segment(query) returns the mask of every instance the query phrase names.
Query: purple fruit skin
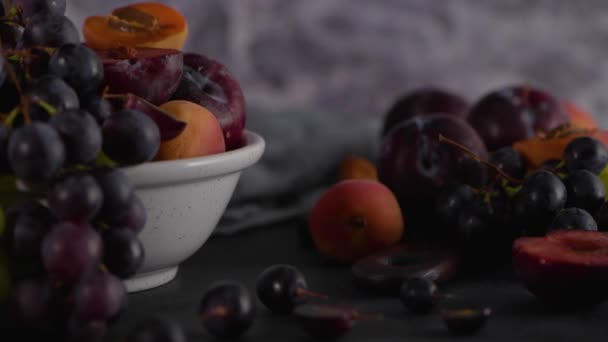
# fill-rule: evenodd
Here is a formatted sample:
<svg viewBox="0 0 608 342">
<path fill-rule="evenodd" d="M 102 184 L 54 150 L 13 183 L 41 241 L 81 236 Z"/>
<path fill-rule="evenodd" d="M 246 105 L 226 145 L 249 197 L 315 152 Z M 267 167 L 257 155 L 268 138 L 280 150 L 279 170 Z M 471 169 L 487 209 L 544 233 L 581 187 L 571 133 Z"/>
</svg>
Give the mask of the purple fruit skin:
<svg viewBox="0 0 608 342">
<path fill-rule="evenodd" d="M 148 115 L 157 125 L 160 131 L 161 137 L 161 141 L 164 141 L 172 139 L 176 137 L 183 132 L 186 127 L 186 123 L 177 119 L 161 110 L 160 108 L 145 100 L 133 94 L 127 94 L 124 107 L 128 109 L 138 110 Z"/>
<path fill-rule="evenodd" d="M 419 115 L 431 115 L 440 113 L 452 115 L 458 118 L 466 119 L 469 109 L 469 105 L 465 99 L 460 96 L 448 92 L 438 88 L 428 87 L 416 90 L 401 97 L 400 96 L 387 113 L 384 120 L 383 135 L 385 135 L 394 127 L 400 123 Z"/>
<path fill-rule="evenodd" d="M 109 92 L 115 94 L 121 94 L 132 93 L 150 102 L 155 105 L 159 105 L 168 101 L 179 85 L 183 69 L 183 54 L 176 50 L 152 49 L 139 49 L 136 57 L 127 59 L 118 59 L 106 58 L 103 52 L 98 52 L 103 60 L 105 80 L 105 85 L 109 87 Z"/>
<path fill-rule="evenodd" d="M 184 56 L 184 64 L 192 68 L 202 74 L 202 76 L 209 79 L 209 85 L 203 89 L 203 95 L 195 94 L 191 96 L 193 103 L 195 99 L 200 99 L 199 104 L 212 112 L 217 118 L 224 133 L 225 142 L 227 151 L 241 147 L 246 144 L 244 133 L 246 122 L 246 105 L 245 98 L 239 83 L 228 69 L 220 63 L 205 56 L 187 52 Z M 186 97 L 181 100 L 191 100 Z"/>
<path fill-rule="evenodd" d="M 483 159 L 487 159 L 487 150 L 483 142 L 475 130 L 464 121 L 449 115 L 439 114 L 426 116 L 418 116 L 395 127 L 382 141 L 382 147 L 378 161 L 378 167 L 379 179 L 395 193 L 406 214 L 414 208 L 431 208 L 436 196 L 443 187 L 454 182 L 462 182 L 470 184 L 479 185 L 485 181 L 486 171 L 484 167 L 470 158 L 458 148 L 445 142 L 440 142 L 438 135 L 442 135 L 463 145 Z"/>
<path fill-rule="evenodd" d="M 532 138 L 539 133 L 550 131 L 570 121 L 568 116 L 558 101 L 550 95 L 540 90 L 522 86 L 515 86 L 502 89 L 488 94 L 476 103 L 470 111 L 468 121 L 477 131 L 491 151 L 507 146 L 511 146 L 516 141 Z"/>
</svg>

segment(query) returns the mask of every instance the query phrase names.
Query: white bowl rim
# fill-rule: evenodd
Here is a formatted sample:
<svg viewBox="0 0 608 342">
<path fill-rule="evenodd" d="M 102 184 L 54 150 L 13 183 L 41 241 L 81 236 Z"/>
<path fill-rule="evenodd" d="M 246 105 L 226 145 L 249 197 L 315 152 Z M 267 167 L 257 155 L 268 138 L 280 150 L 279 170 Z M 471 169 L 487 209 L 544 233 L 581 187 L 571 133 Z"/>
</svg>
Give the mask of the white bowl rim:
<svg viewBox="0 0 608 342">
<path fill-rule="evenodd" d="M 246 138 L 247 144 L 244 146 L 234 150 L 212 155 L 188 159 L 150 162 L 122 169 L 130 178 L 135 186 L 160 185 L 171 183 L 205 179 L 241 171 L 246 168 L 256 163 L 261 157 L 265 149 L 265 141 L 261 135 L 245 129 L 244 133 Z"/>
</svg>

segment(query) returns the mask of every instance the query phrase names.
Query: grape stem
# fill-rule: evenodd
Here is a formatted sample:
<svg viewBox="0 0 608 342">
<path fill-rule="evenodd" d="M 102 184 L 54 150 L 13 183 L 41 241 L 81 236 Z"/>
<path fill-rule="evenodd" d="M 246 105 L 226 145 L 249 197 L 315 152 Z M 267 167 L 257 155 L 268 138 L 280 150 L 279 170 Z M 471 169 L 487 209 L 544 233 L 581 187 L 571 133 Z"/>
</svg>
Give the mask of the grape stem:
<svg viewBox="0 0 608 342">
<path fill-rule="evenodd" d="M 29 114 L 29 104 L 26 98 L 23 94 L 24 94 L 23 90 L 19 82 L 15 72 L 12 66 L 8 61 L 7 55 L 3 55 L 5 61 L 5 65 L 8 74 L 19 94 L 20 102 L 19 106 L 24 116 L 25 122 L 26 124 L 30 124 L 32 120 Z M 2 42 L 0 38 L 0 49 L 2 49 Z"/>
<path fill-rule="evenodd" d="M 514 178 L 507 174 L 497 166 L 483 159 L 476 154 L 465 146 L 451 139 L 446 137 L 439 133 L 439 141 L 447 143 L 456 147 L 463 151 L 467 155 L 471 158 L 484 165 L 496 171 L 499 175 L 503 177 L 510 182 L 514 184 L 523 184 L 523 181 Z"/>
</svg>

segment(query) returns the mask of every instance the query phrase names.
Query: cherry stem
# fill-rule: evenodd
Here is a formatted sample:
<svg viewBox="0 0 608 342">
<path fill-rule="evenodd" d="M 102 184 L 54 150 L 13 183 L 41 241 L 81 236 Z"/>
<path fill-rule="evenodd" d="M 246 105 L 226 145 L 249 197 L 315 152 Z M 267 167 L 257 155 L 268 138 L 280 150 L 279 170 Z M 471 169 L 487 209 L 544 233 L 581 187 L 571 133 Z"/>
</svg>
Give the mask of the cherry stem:
<svg viewBox="0 0 608 342">
<path fill-rule="evenodd" d="M 296 291 L 296 295 L 298 296 L 314 298 L 326 299 L 330 298 L 328 296 L 320 293 L 310 291 L 304 288 L 298 288 Z"/>
<path fill-rule="evenodd" d="M 518 184 L 518 185 L 523 183 L 523 181 L 515 179 L 507 174 L 502 170 L 488 161 L 484 160 L 468 148 L 461 144 L 451 139 L 446 137 L 439 133 L 439 142 L 445 142 L 454 146 L 460 149 L 471 158 L 484 165 L 494 170 L 500 175 L 510 182 L 514 184 Z"/>
</svg>

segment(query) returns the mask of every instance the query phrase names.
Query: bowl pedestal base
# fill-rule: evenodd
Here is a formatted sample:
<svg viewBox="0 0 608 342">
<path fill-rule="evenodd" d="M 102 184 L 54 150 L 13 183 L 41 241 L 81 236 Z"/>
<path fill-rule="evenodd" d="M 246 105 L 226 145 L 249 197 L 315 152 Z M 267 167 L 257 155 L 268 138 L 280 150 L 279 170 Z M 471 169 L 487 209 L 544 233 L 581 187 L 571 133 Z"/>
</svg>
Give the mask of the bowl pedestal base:
<svg viewBox="0 0 608 342">
<path fill-rule="evenodd" d="M 150 272 L 145 273 L 137 274 L 131 278 L 125 280 L 124 284 L 126 288 L 129 293 L 139 292 L 161 286 L 170 282 L 176 277 L 178 270 L 179 266 L 174 266 Z"/>
</svg>

